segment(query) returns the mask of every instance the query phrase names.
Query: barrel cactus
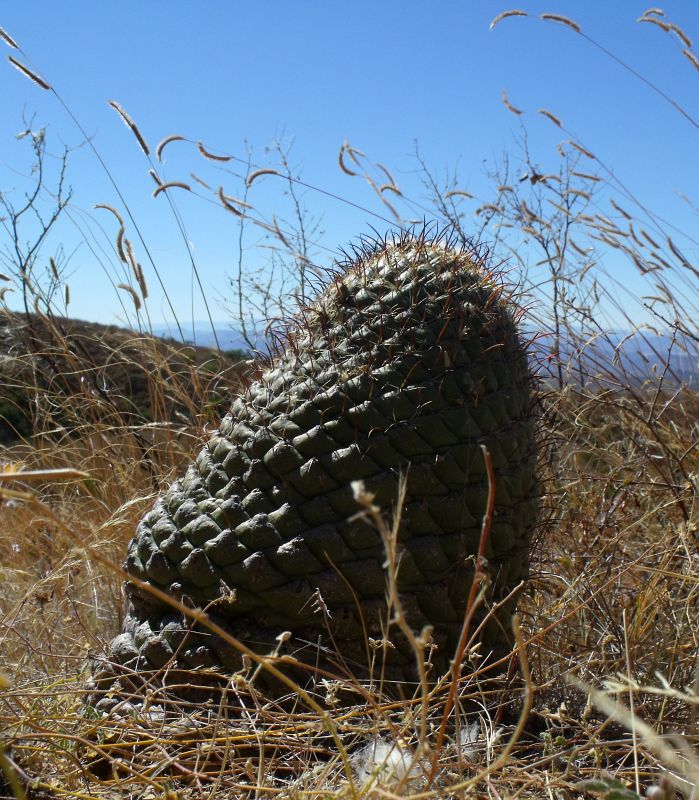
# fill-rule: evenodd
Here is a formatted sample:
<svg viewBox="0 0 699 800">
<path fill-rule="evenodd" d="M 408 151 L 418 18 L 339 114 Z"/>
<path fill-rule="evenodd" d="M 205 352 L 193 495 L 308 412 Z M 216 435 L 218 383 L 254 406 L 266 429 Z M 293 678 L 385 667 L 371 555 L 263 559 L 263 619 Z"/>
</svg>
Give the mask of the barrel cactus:
<svg viewBox="0 0 699 800">
<path fill-rule="evenodd" d="M 395 513 L 400 480 L 405 481 L 398 536 L 398 591 L 409 625 L 417 631 L 432 625 L 431 676 L 447 670 L 461 631 L 489 487 L 481 444 L 489 449 L 495 474 L 495 508 L 486 548 L 490 585 L 487 607 L 512 594 L 482 625 L 482 653 L 508 647 L 515 588 L 527 576 L 528 554 L 537 514 L 536 439 L 532 373 L 517 325 L 517 310 L 476 251 L 454 247 L 443 238 L 406 232 L 387 240 L 363 244 L 332 276 L 319 296 L 287 323 L 275 353 L 262 365 L 182 479 L 172 484 L 141 522 L 129 546 L 126 570 L 141 582 L 127 582 L 128 612 L 123 633 L 113 641 L 108 656 L 112 672 L 120 665 L 131 675 L 148 670 L 209 668 L 227 673 L 241 668 L 241 655 L 215 635 L 195 626 L 144 588 L 143 581 L 191 606 L 208 607 L 211 619 L 256 651 L 268 654 L 283 631 L 291 633 L 283 648 L 299 661 L 364 675 L 377 657 L 368 640 L 387 637 L 393 644 L 380 653 L 384 675 L 403 681 L 415 677 L 415 655 L 401 636 L 387 625 L 385 547 L 375 527 L 361 513 L 351 484 L 360 479 L 386 514 Z M 483 607 L 473 627 L 487 616 Z"/>
</svg>

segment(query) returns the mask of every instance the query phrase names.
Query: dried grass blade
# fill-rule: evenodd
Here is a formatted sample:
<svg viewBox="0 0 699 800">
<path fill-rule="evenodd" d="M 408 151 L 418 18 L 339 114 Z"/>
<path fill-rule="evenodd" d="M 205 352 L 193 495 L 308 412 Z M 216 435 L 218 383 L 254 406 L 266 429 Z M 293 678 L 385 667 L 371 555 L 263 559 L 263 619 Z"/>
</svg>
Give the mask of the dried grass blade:
<svg viewBox="0 0 699 800">
<path fill-rule="evenodd" d="M 73 479 L 80 480 L 90 478 L 89 474 L 83 471 L 72 468 L 57 468 L 57 469 L 14 471 L 0 472 L 0 483 L 20 480 L 22 481 L 34 483 L 44 480 L 65 479 Z"/>
</svg>

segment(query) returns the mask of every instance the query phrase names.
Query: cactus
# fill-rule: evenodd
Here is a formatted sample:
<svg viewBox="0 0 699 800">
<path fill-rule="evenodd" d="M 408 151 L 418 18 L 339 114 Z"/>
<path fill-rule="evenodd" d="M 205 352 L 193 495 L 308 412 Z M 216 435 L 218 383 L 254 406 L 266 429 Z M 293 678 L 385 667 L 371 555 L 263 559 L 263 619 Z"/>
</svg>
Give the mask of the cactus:
<svg viewBox="0 0 699 800">
<path fill-rule="evenodd" d="M 284 648 L 302 662 L 347 666 L 358 676 L 368 671 L 368 637 L 381 638 L 387 627 L 385 549 L 378 531 L 360 514 L 351 484 L 360 479 L 387 513 L 396 506 L 400 478 L 406 480 L 398 536 L 398 591 L 411 628 L 433 625 L 432 677 L 447 669 L 460 635 L 488 493 L 488 481 L 481 444 L 489 448 L 495 475 L 495 510 L 486 548 L 491 603 L 506 597 L 526 577 L 530 542 L 537 515 L 536 441 L 532 375 L 516 323 L 517 311 L 476 250 L 456 249 L 443 238 L 405 232 L 392 239 L 363 245 L 333 277 L 315 300 L 286 325 L 282 345 L 258 371 L 181 480 L 174 482 L 143 519 L 128 549 L 127 573 L 191 605 L 210 606 L 210 617 L 258 652 L 269 653 L 281 631 L 292 632 Z M 126 582 L 129 610 L 123 633 L 111 645 L 108 659 L 132 673 L 176 664 L 180 668 L 209 667 L 227 672 L 241 668 L 240 654 L 204 629 L 188 630 L 181 616 L 135 583 Z M 394 646 L 386 650 L 385 674 L 405 681 L 415 677 L 415 656 L 400 635 L 389 630 Z M 483 651 L 508 647 L 513 596 L 482 627 Z"/>
</svg>

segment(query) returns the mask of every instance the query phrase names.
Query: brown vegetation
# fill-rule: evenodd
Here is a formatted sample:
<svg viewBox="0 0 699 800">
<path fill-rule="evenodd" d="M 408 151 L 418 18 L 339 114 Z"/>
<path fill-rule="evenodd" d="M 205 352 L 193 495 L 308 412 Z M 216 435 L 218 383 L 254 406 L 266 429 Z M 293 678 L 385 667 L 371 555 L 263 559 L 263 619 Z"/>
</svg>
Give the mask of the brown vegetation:
<svg viewBox="0 0 699 800">
<path fill-rule="evenodd" d="M 376 688 L 324 679 L 281 699 L 264 696 L 256 682 L 259 670 L 285 670 L 272 653 L 232 678 L 224 706 L 180 703 L 166 708 L 155 694 L 106 718 L 86 712 L 84 696 L 90 661 L 119 630 L 123 614 L 120 564 L 137 522 L 156 493 L 188 465 L 234 383 L 223 359 L 215 363 L 145 337 L 102 335 L 99 354 L 86 344 L 95 334 L 51 314 L 23 318 L 29 329 L 2 401 L 18 407 L 17 392 L 33 401 L 32 431 L 0 451 L 0 653 L 6 680 L 0 691 L 5 791 L 37 797 L 267 797 L 464 796 L 576 798 L 586 791 L 613 800 L 633 800 L 645 791 L 654 800 L 696 796 L 699 779 L 699 396 L 672 373 L 670 350 L 680 349 L 697 359 L 696 265 L 682 252 L 679 235 L 616 183 L 613 174 L 564 129 L 559 159 L 546 171 L 530 155 L 524 129 L 519 163 L 527 177 L 514 181 L 507 160 L 493 172 L 495 196 L 477 202 L 474 215 L 463 210 L 471 198 L 453 177 L 441 183 L 421 164 L 432 215 L 463 238 L 473 231 L 492 242 L 495 257 L 509 255 L 513 283 L 520 282 L 522 303 L 532 303 L 531 327 L 549 336 L 548 378 L 544 381 L 546 503 L 528 592 L 521 604 L 512 664 L 518 677 L 500 690 L 483 683 L 478 649 L 465 651 L 460 669 L 398 702 Z M 311 237 L 298 202 L 296 226 L 257 216 L 247 193 L 259 180 L 282 180 L 291 194 L 298 185 L 280 148 L 277 169 L 249 163 L 240 183 L 242 202 L 220 192 L 234 223 L 255 225 L 268 236 L 303 302 L 318 271 L 310 257 Z M 673 342 L 669 352 L 656 352 L 646 372 L 630 371 L 622 342 L 583 358 L 608 333 L 600 322 L 611 307 L 639 334 L 651 332 L 649 322 L 639 327 L 602 264 L 611 252 L 654 281 L 649 317 Z M 405 222 L 415 207 L 387 170 L 344 142 L 339 159 L 348 180 L 366 179 L 387 222 Z M 240 324 L 289 308 L 289 295 L 243 270 L 232 279 Z M 396 625 L 404 624 L 391 579 L 397 566 L 390 545 L 400 519 L 365 503 L 387 545 L 387 596 Z M 50 308 L 52 293 L 41 292 L 30 262 L 18 263 L 15 279 L 28 308 Z M 130 291 L 141 306 L 148 292 L 120 225 L 120 260 L 133 272 Z M 550 13 L 543 18 L 584 35 L 577 23 Z M 498 24 L 527 24 L 520 12 L 499 14 Z M 349 688 L 353 703 L 335 702 Z M 201 621 L 206 611 L 187 610 Z"/>
</svg>

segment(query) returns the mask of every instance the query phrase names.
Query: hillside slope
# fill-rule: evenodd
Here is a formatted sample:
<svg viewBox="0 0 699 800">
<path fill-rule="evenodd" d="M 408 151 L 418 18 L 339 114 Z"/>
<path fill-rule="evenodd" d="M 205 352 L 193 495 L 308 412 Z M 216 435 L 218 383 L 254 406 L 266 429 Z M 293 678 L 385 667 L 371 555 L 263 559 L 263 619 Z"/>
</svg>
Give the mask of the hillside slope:
<svg viewBox="0 0 699 800">
<path fill-rule="evenodd" d="M 185 345 L 120 328 L 66 318 L 18 314 L 2 310 L 0 314 L 0 443 L 6 444 L 39 432 L 69 430 L 91 420 L 84 419 L 85 404 L 81 403 L 81 416 L 74 416 L 78 404 L 70 401 L 78 395 L 91 400 L 88 406 L 93 414 L 103 422 L 111 420 L 120 424 L 135 425 L 151 422 L 185 421 L 199 414 L 220 413 L 229 404 L 231 390 L 237 383 L 244 353 L 237 351 L 219 352 L 208 348 Z"/>
</svg>

